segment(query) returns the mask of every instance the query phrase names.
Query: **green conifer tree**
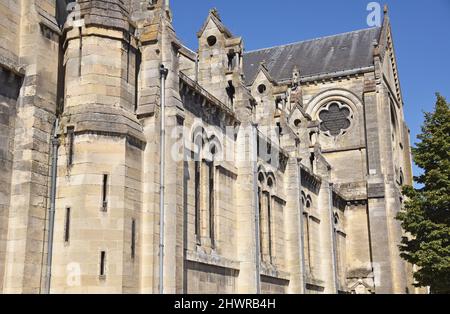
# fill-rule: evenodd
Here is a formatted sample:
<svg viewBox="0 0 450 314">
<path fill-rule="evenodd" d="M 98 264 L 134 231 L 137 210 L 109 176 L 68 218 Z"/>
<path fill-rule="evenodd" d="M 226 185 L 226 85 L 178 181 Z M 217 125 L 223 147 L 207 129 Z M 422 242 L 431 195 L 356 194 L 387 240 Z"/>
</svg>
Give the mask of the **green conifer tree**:
<svg viewBox="0 0 450 314">
<path fill-rule="evenodd" d="M 450 175 L 450 113 L 449 104 L 442 95 L 437 94 L 437 100 L 434 112 L 425 114 L 425 121 L 422 127 L 422 133 L 417 137 L 420 141 L 413 150 L 413 156 L 416 163 L 423 170 L 423 174 L 414 179 L 422 188 L 405 187 L 403 193 L 406 198 L 405 207 L 399 214 L 397 218 L 401 221 L 402 226 L 409 236 L 404 238 L 400 247 L 402 257 L 407 261 L 418 266 L 414 276 L 418 286 L 423 287 L 429 286 L 432 293 L 450 293 Z"/>
</svg>

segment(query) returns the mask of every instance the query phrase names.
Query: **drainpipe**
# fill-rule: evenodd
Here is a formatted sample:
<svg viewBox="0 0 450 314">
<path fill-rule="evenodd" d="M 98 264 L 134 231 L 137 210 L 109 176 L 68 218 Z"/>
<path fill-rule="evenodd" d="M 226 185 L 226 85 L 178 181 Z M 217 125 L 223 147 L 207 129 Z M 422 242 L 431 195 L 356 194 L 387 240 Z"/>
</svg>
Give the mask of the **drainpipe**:
<svg viewBox="0 0 450 314">
<path fill-rule="evenodd" d="M 299 199 L 300 213 L 299 217 L 300 233 L 300 243 L 301 249 L 300 256 L 301 260 L 302 278 L 303 281 L 302 286 L 302 294 L 306 294 L 307 289 L 306 288 L 307 281 L 306 283 L 307 276 L 306 278 L 305 259 L 305 252 L 304 227 L 304 205 L 302 201 L 302 187 L 301 164 L 301 159 L 298 159 L 297 166 L 298 164 L 298 177 L 299 195 Z"/>
<path fill-rule="evenodd" d="M 54 236 L 55 212 L 57 173 L 58 153 L 59 141 L 57 136 L 57 132 L 59 125 L 59 119 L 56 119 L 54 127 L 54 131 L 52 139 L 52 147 L 51 182 L 49 218 L 48 244 L 47 257 L 47 268 L 45 292 L 46 294 L 50 294 L 52 267 L 53 240 Z"/>
<path fill-rule="evenodd" d="M 164 244 L 165 210 L 165 157 L 165 115 L 165 85 L 168 73 L 168 68 L 167 70 L 162 63 L 160 67 L 161 91 L 161 119 L 160 142 L 160 208 L 160 242 L 159 249 L 160 247 L 159 262 L 159 290 L 160 294 L 164 294 L 164 282 L 163 278 L 164 272 Z"/>
<path fill-rule="evenodd" d="M 334 220 L 333 203 L 333 183 L 329 183 L 329 211 L 331 222 L 330 220 L 332 244 L 333 264 L 333 271 L 334 279 L 335 293 L 337 294 L 339 290 L 338 277 L 337 263 L 336 244 L 336 228 Z"/>
<path fill-rule="evenodd" d="M 261 281 L 260 268 L 261 262 L 260 249 L 260 223 L 259 225 L 260 218 L 260 214 L 258 188 L 258 168 L 257 164 L 258 160 L 258 155 L 257 146 L 258 137 L 257 124 L 252 125 L 253 134 L 253 157 L 253 185 L 255 208 L 255 229 L 256 249 L 255 258 L 256 274 L 255 272 L 256 280 L 256 286 L 257 290 L 256 294 L 261 294 Z"/>
</svg>

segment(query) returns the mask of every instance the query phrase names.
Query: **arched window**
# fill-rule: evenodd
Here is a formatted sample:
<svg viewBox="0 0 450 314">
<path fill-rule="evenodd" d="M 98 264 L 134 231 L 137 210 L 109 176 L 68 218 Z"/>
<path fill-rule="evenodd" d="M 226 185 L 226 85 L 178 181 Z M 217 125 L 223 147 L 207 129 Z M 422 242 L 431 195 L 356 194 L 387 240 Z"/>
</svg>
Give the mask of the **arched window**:
<svg viewBox="0 0 450 314">
<path fill-rule="evenodd" d="M 402 168 L 400 168 L 399 181 L 400 186 L 403 186 L 404 184 L 404 176 Z"/>
<path fill-rule="evenodd" d="M 258 175 L 258 198 L 259 212 L 260 248 L 261 260 L 268 263 L 272 263 L 273 259 L 273 240 L 272 229 L 273 225 L 272 208 L 272 199 L 276 183 L 273 173 L 267 173 L 260 171 Z"/>
<path fill-rule="evenodd" d="M 309 276 L 312 272 L 311 257 L 311 234 L 310 215 L 311 211 L 312 203 L 311 197 L 304 195 L 304 200 L 303 225 L 303 255 L 305 267 L 305 270 Z"/>
<path fill-rule="evenodd" d="M 262 185 L 263 185 L 265 181 L 265 177 L 263 173 L 261 171 L 258 176 L 258 180 L 261 186 Z"/>
<path fill-rule="evenodd" d="M 194 181 L 195 217 L 195 234 L 198 245 L 206 245 L 215 248 L 216 244 L 215 226 L 216 222 L 215 210 L 217 206 L 216 201 L 216 159 L 218 154 L 222 151 L 220 143 L 215 136 L 209 138 L 203 128 L 199 127 L 193 133 L 193 139 L 195 151 L 194 168 Z"/>
<path fill-rule="evenodd" d="M 194 159 L 198 161 L 199 160 L 201 160 L 204 146 L 207 141 L 207 136 L 206 132 L 203 127 L 199 126 L 193 130 L 192 135 L 192 140 L 194 147 Z"/>
<path fill-rule="evenodd" d="M 394 105 L 391 99 L 390 112 L 391 125 L 391 129 L 392 135 L 391 133 L 392 138 L 392 142 L 394 150 L 395 150 L 397 144 L 398 136 L 398 128 L 397 117 Z"/>
</svg>

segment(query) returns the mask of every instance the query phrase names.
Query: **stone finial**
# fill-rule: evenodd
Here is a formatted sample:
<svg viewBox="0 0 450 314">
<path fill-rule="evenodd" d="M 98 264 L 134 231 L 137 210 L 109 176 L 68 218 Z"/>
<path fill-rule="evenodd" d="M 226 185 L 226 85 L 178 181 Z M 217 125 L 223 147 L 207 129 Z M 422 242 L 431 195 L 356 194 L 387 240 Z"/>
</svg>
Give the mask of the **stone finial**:
<svg viewBox="0 0 450 314">
<path fill-rule="evenodd" d="M 388 6 L 386 3 L 384 6 L 384 14 L 388 14 L 389 8 L 388 10 Z"/>
<path fill-rule="evenodd" d="M 220 22 L 221 20 L 220 15 L 217 8 L 214 8 L 210 10 L 210 14 L 214 15 Z"/>
</svg>

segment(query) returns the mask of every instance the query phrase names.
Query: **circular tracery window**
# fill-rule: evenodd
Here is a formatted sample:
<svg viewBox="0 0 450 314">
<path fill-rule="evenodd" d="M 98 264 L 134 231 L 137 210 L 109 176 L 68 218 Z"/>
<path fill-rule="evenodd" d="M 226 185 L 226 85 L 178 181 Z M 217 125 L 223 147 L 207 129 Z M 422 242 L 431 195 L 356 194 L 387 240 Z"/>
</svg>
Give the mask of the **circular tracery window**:
<svg viewBox="0 0 450 314">
<path fill-rule="evenodd" d="M 326 135 L 336 137 L 345 134 L 351 125 L 351 121 L 353 117 L 352 113 L 349 107 L 345 104 L 337 101 L 333 101 L 319 111 L 320 126 L 320 130 Z"/>
</svg>

